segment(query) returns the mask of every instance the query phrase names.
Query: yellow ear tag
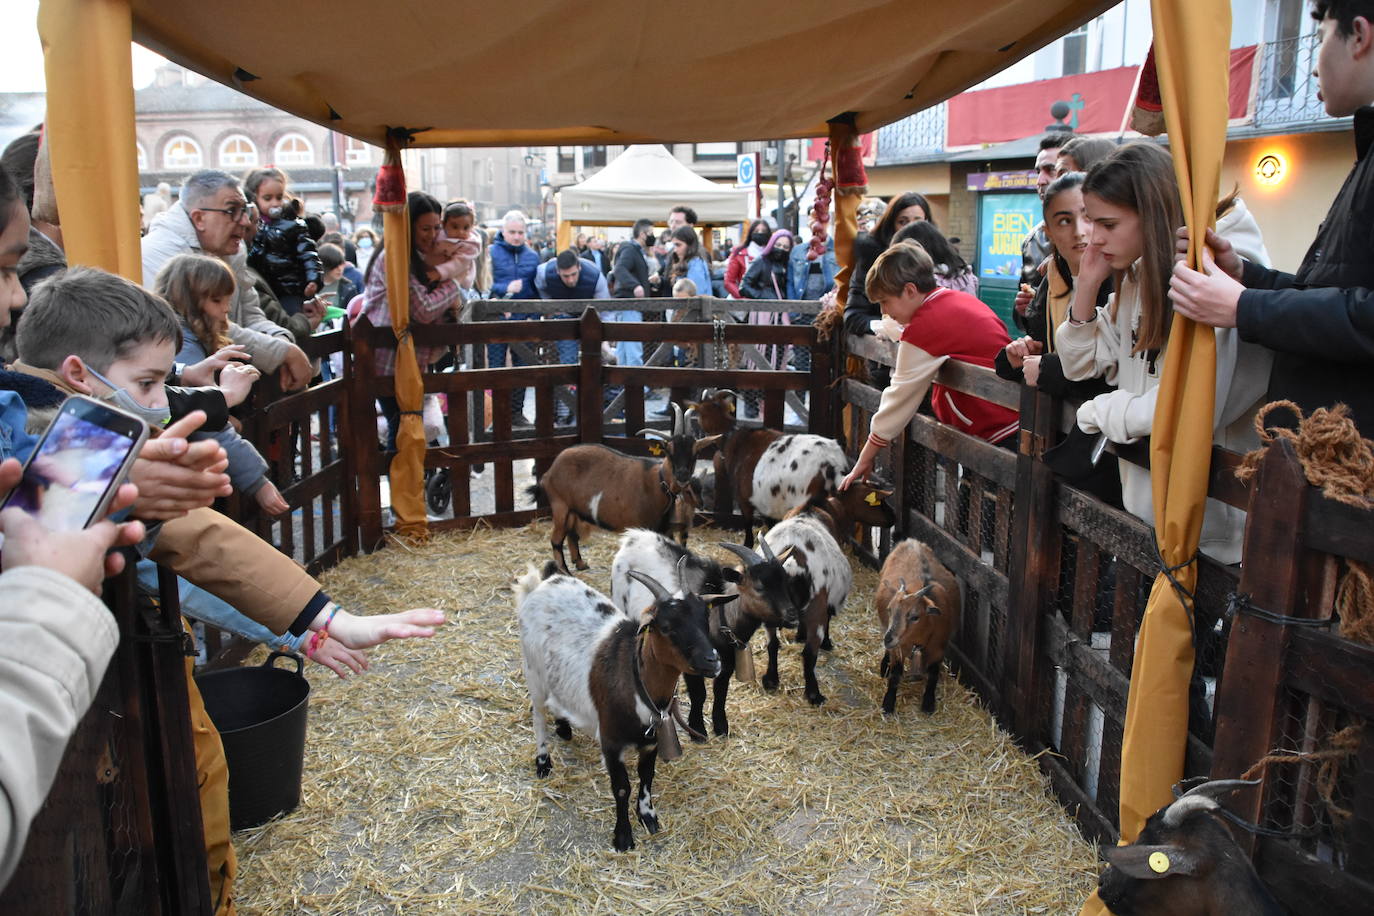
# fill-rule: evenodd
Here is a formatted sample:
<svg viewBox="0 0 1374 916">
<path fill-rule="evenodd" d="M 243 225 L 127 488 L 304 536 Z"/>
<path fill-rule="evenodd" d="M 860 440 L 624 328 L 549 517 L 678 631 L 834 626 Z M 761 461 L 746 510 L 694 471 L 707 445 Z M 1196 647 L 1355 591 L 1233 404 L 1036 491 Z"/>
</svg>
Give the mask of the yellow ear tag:
<svg viewBox="0 0 1374 916">
<path fill-rule="evenodd" d="M 659 455 L 663 454 L 663 449 L 661 445 L 655 442 L 651 442 L 648 446 L 650 453 L 654 455 Z"/>
<path fill-rule="evenodd" d="M 1150 854 L 1148 858 L 1148 864 L 1152 871 L 1158 874 L 1163 874 L 1167 872 L 1171 864 L 1168 856 L 1162 852 L 1157 851 Z"/>
<path fill-rule="evenodd" d="M 876 492 L 870 492 L 865 498 L 865 502 L 869 505 L 875 507 L 879 506 L 881 502 L 881 499 Z"/>
</svg>

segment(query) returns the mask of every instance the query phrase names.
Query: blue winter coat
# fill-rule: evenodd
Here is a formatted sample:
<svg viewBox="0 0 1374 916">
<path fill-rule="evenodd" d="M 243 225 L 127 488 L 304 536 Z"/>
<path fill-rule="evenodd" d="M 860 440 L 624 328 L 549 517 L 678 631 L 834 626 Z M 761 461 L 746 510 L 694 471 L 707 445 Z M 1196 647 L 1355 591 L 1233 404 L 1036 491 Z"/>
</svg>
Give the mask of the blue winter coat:
<svg viewBox="0 0 1374 916">
<path fill-rule="evenodd" d="M 518 278 L 522 280 L 522 288 L 512 299 L 539 299 L 539 294 L 535 284 L 535 275 L 541 263 L 538 253 L 527 245 L 516 247 L 507 243 L 502 235 L 498 234 L 490 249 L 492 280 L 491 298 L 504 298 L 510 281 Z"/>
</svg>

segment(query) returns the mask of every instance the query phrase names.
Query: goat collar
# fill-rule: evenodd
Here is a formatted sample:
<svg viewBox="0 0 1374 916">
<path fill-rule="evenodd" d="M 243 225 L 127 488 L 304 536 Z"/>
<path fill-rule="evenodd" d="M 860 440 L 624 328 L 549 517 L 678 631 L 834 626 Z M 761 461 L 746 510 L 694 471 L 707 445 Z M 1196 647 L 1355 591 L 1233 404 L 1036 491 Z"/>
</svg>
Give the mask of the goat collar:
<svg viewBox="0 0 1374 916">
<path fill-rule="evenodd" d="M 732 649 L 737 651 L 745 648 L 747 644 L 740 641 L 728 624 L 726 618 L 725 609 L 729 602 L 714 606 L 715 618 L 713 622 L 717 633 L 726 639 Z"/>
<path fill-rule="evenodd" d="M 647 689 L 642 676 L 642 657 L 645 647 L 645 637 L 648 625 L 642 625 L 637 632 L 633 654 L 632 672 L 638 698 L 650 709 L 650 724 L 644 729 L 643 736 L 646 740 L 657 740 L 659 745 L 659 756 L 668 762 L 682 755 L 681 745 L 677 735 L 677 725 L 681 726 L 690 735 L 700 740 L 706 740 L 705 736 L 690 728 L 680 711 L 675 689 L 665 706 L 660 707 Z M 658 734 L 661 726 L 663 735 Z"/>
<path fill-rule="evenodd" d="M 680 491 L 675 491 L 670 484 L 670 476 L 665 472 L 664 465 L 660 463 L 660 483 L 662 490 L 667 498 L 667 504 L 656 529 L 661 531 L 665 528 L 672 516 L 676 502 L 680 497 Z"/>
</svg>

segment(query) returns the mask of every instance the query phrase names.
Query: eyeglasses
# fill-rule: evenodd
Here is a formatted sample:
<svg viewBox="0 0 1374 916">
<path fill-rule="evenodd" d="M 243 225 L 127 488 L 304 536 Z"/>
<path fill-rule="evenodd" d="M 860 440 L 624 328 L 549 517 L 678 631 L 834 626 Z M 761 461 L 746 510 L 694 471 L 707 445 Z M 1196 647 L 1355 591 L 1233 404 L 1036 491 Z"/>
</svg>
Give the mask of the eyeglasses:
<svg viewBox="0 0 1374 916">
<path fill-rule="evenodd" d="M 257 208 L 252 204 L 241 205 L 233 204 L 226 208 L 213 208 L 203 207 L 195 208 L 203 211 L 224 213 L 234 223 L 242 222 L 247 223 L 257 218 Z"/>
</svg>

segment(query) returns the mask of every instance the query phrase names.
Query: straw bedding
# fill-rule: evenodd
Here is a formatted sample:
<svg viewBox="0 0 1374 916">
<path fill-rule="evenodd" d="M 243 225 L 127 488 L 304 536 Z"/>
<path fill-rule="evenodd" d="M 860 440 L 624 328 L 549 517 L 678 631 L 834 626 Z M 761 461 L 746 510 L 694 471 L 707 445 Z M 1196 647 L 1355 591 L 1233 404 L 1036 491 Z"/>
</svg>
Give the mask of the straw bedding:
<svg viewBox="0 0 1374 916">
<path fill-rule="evenodd" d="M 598 749 L 585 733 L 553 745 L 554 774 L 535 778 L 533 740 L 510 585 L 513 573 L 548 557 L 546 521 L 526 528 L 453 533 L 416 548 L 398 545 L 347 562 L 325 576 L 326 588 L 345 605 L 371 612 L 434 604 L 450 610 L 450 623 L 432 639 L 390 644 L 373 651 L 371 672 L 344 682 L 311 665 L 312 696 L 302 805 L 290 815 L 234 836 L 240 859 L 239 900 L 243 913 L 281 914 L 576 913 L 816 913 L 1002 914 L 1074 912 L 1096 881 L 1097 855 L 1049 795 L 1042 775 L 957 682 L 945 678 L 934 717 L 919 713 L 919 683 L 904 686 L 894 718 L 879 711 L 884 684 L 876 672 L 880 636 L 870 607 L 877 573 L 856 563 L 855 591 L 835 626 L 835 651 L 822 654 L 817 673 L 828 702 L 815 710 L 803 698 L 798 646 L 783 638 L 780 692 L 770 696 L 754 684 L 732 684 L 729 738 L 685 747 L 681 760 L 659 764 L 655 786 L 663 832 L 651 838 L 632 816 L 637 850 L 621 855 L 610 850 L 614 806 Z M 588 583 L 603 590 L 617 538 L 601 532 L 584 541 Z M 693 548 L 715 543 L 720 533 L 699 528 Z M 753 640 L 760 675 L 764 659 L 761 633 Z"/>
</svg>

